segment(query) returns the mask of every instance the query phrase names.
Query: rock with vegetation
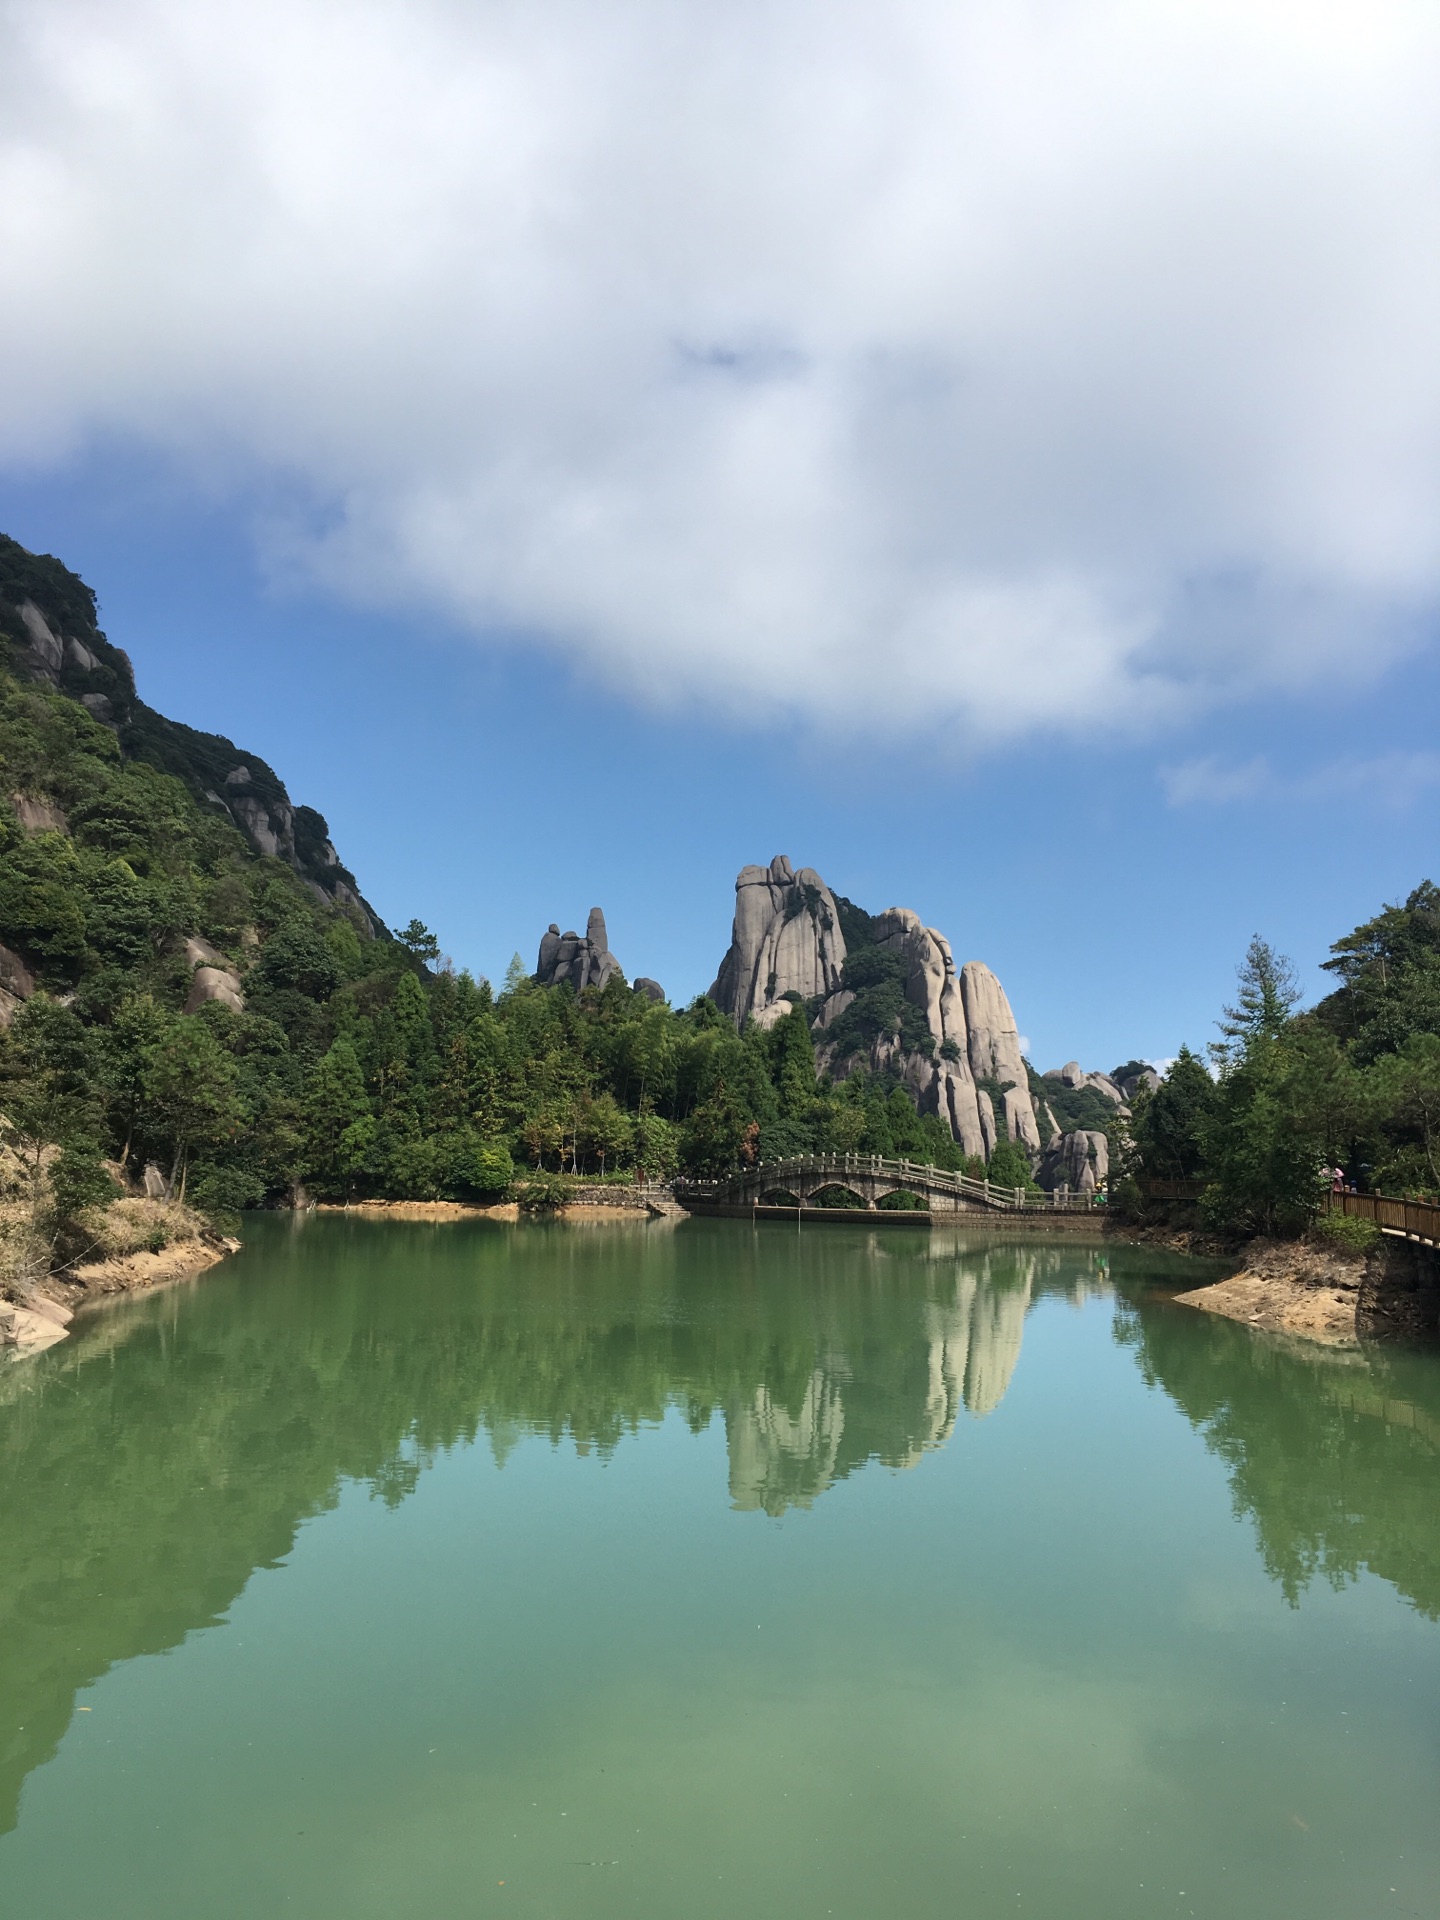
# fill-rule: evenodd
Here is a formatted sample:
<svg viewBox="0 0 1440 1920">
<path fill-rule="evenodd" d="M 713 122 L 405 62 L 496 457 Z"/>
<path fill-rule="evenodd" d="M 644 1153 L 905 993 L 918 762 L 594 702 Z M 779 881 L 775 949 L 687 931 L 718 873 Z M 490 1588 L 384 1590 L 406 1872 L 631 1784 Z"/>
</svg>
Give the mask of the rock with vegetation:
<svg viewBox="0 0 1440 1920">
<path fill-rule="evenodd" d="M 1042 1189 L 1052 1192 L 1062 1188 L 1079 1193 L 1092 1193 L 1106 1186 L 1109 1173 L 1109 1141 L 1106 1132 L 1098 1130 L 1077 1130 L 1055 1136 L 1046 1147 L 1036 1174 L 1037 1183 Z"/>
<path fill-rule="evenodd" d="M 164 717 L 139 698 L 129 657 L 99 631 L 94 591 L 54 558 L 33 553 L 0 534 L 0 636 L 6 641 L 8 669 L 16 678 L 69 697 L 113 733 L 122 763 L 137 762 L 181 780 L 203 811 L 236 827 L 256 853 L 285 862 L 317 899 L 349 910 L 372 933 L 381 931 L 379 920 L 359 895 L 353 875 L 340 863 L 324 818 L 312 808 L 294 805 L 281 779 L 256 755 L 242 751 L 223 736 L 206 734 Z M 10 782 L 21 789 L 11 805 L 23 831 L 70 831 L 64 798 L 34 783 L 33 769 L 10 767 Z"/>
<path fill-rule="evenodd" d="M 1003 1139 L 1018 1140 L 1035 1156 L 1041 1142 L 1014 1016 L 1000 983 L 988 968 L 974 961 L 958 972 L 947 939 L 908 909 L 892 908 L 874 917 L 831 890 L 811 868 L 795 873 L 783 855 L 767 868 L 747 867 L 739 874 L 733 938 L 711 996 L 742 1028 L 747 1019 L 766 1031 L 785 1018 L 786 1003 L 805 1007 L 819 1041 L 818 1070 L 836 1082 L 860 1072 L 907 1093 L 922 1114 L 936 1116 L 964 1156 L 983 1158 Z"/>
<path fill-rule="evenodd" d="M 806 867 L 795 873 L 787 856 L 777 855 L 767 868 L 747 866 L 738 874 L 732 940 L 709 996 L 740 1030 L 751 1016 L 781 1017 L 769 1012 L 791 998 L 804 1002 L 839 990 L 847 949 L 835 898 L 815 871 Z"/>
</svg>

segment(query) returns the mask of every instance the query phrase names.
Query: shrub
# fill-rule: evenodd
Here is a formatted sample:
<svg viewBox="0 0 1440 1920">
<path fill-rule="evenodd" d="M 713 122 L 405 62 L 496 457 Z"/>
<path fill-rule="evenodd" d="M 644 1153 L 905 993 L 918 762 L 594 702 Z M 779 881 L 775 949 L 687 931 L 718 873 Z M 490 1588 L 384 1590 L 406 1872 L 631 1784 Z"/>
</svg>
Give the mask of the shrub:
<svg viewBox="0 0 1440 1920">
<path fill-rule="evenodd" d="M 1380 1242 L 1382 1235 L 1378 1226 L 1372 1221 L 1335 1212 L 1326 1212 L 1320 1216 L 1312 1231 L 1314 1238 L 1337 1249 L 1357 1253 L 1367 1253 Z"/>
<path fill-rule="evenodd" d="M 519 1208 L 524 1214 L 541 1215 L 556 1212 L 570 1200 L 574 1184 L 563 1176 L 540 1171 L 531 1174 L 517 1186 L 516 1193 Z"/>
</svg>

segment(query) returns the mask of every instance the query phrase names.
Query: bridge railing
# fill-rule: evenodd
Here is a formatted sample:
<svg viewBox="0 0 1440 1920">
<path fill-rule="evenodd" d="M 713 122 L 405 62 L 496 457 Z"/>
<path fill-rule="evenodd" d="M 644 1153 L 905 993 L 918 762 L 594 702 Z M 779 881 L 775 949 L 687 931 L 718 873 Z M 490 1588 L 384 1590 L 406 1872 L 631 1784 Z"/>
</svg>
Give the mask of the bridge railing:
<svg viewBox="0 0 1440 1920">
<path fill-rule="evenodd" d="M 1382 1229 L 1440 1246 L 1440 1207 L 1431 1203 L 1370 1194 L 1341 1191 L 1328 1194 L 1326 1200 L 1328 1210 L 1371 1221 Z"/>
<path fill-rule="evenodd" d="M 994 1209 L 1012 1211 L 1092 1210 L 1104 1204 L 1103 1196 L 1061 1188 L 1039 1200 L 1031 1197 L 1024 1188 L 1003 1186 L 987 1179 L 908 1160 L 857 1154 L 809 1155 L 758 1163 L 724 1180 L 705 1182 L 677 1182 L 677 1188 L 696 1197 L 720 1199 L 739 1190 L 783 1186 L 785 1179 L 796 1175 L 831 1174 L 842 1185 L 845 1175 L 892 1180 L 899 1186 L 946 1192 Z"/>
</svg>

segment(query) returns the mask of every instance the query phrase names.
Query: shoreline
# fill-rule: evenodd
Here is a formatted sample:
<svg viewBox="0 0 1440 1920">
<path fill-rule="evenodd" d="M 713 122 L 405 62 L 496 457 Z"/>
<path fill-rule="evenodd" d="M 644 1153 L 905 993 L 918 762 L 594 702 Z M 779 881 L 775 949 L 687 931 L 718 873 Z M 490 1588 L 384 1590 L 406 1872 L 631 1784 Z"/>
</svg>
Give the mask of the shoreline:
<svg viewBox="0 0 1440 1920">
<path fill-rule="evenodd" d="M 1330 1348 L 1350 1349 L 1395 1339 L 1431 1339 L 1440 1329 L 1440 1269 L 1433 1250 L 1388 1235 L 1366 1253 L 1307 1241 L 1285 1242 L 1257 1239 L 1236 1253 L 1237 1270 L 1215 1282 L 1171 1296 L 1175 1304 L 1226 1317 L 1255 1330 L 1288 1335 Z"/>
<path fill-rule="evenodd" d="M 234 1238 L 188 1236 L 154 1252 L 147 1249 L 77 1264 L 67 1276 L 49 1275 L 18 1301 L 0 1297 L 0 1362 L 24 1360 L 45 1351 L 67 1338 L 78 1313 L 197 1277 L 241 1249 L 242 1243 Z"/>
</svg>

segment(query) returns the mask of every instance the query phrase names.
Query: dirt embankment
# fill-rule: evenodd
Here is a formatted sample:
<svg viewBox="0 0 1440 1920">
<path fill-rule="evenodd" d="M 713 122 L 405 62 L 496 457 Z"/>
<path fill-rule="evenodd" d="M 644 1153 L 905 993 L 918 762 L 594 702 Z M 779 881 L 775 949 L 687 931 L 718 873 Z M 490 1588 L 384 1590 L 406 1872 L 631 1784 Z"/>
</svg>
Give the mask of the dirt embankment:
<svg viewBox="0 0 1440 1920">
<path fill-rule="evenodd" d="M 76 1310 L 89 1301 L 144 1290 L 198 1275 L 240 1248 L 239 1241 L 217 1235 L 199 1215 L 179 1203 L 130 1196 L 113 1202 L 87 1220 L 92 1242 L 79 1259 L 58 1271 L 26 1274 L 21 1268 L 0 1279 L 0 1358 L 21 1358 L 42 1351 L 65 1337 Z"/>
<path fill-rule="evenodd" d="M 1311 1239 L 1295 1242 L 1253 1241 L 1240 1251 L 1238 1271 L 1212 1284 L 1175 1296 L 1179 1303 L 1214 1312 L 1264 1330 L 1285 1333 L 1333 1347 L 1354 1347 L 1366 1340 L 1433 1335 L 1440 1320 L 1440 1274 L 1433 1250 L 1388 1236 L 1364 1252 Z"/>
</svg>

